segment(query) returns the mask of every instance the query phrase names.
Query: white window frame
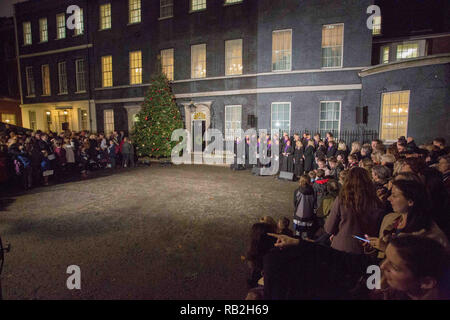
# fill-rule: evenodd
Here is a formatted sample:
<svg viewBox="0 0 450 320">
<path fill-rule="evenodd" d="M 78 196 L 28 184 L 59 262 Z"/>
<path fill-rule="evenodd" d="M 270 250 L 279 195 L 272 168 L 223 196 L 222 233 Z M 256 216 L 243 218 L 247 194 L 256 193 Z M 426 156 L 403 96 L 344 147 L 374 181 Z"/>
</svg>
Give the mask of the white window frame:
<svg viewBox="0 0 450 320">
<path fill-rule="evenodd" d="M 224 126 L 225 140 L 230 141 L 230 140 L 234 140 L 235 136 L 235 132 L 230 133 L 232 134 L 227 134 L 227 123 L 230 123 L 231 128 L 233 123 L 239 123 L 239 128 L 235 129 L 237 130 L 242 129 L 242 105 L 225 105 L 224 122 Z M 233 120 L 227 121 L 227 110 L 230 117 L 232 113 L 231 111 L 231 114 L 229 110 L 230 110 L 234 109 L 232 108 L 239 108 L 240 118 L 239 120 Z"/>
<path fill-rule="evenodd" d="M 189 0 L 190 4 L 190 13 L 194 12 L 198 12 L 207 10 L 207 0 Z M 204 1 L 204 7 L 199 8 L 195 9 L 194 8 L 194 1 L 199 2 L 197 1 L 202 1 L 202 4 Z M 198 2 L 197 5 L 198 7 Z"/>
<path fill-rule="evenodd" d="M 339 66 L 335 66 L 325 67 L 323 65 L 323 54 L 322 56 L 321 54 L 321 58 L 322 69 L 334 69 L 343 68 L 344 53 L 345 35 L 345 24 L 343 23 L 337 23 L 333 24 L 326 24 L 322 25 L 322 39 L 323 37 L 323 27 L 328 26 L 337 26 L 342 25 L 342 47 L 341 62 Z M 321 44 L 321 53 L 322 54 L 322 50 L 323 48 Z"/>
<path fill-rule="evenodd" d="M 32 131 L 36 131 L 37 127 L 37 120 L 36 111 L 32 110 L 30 110 L 28 111 L 29 123 L 30 129 L 32 129 Z M 32 113 L 34 115 L 33 118 L 34 118 L 32 122 L 32 116 L 31 118 Z"/>
<path fill-rule="evenodd" d="M 162 72 L 165 73 L 169 81 L 173 81 L 174 79 L 174 49 L 172 48 L 168 48 L 170 49 L 164 49 L 160 51 L 161 60 L 161 64 Z M 164 62 L 165 53 L 169 53 L 169 59 L 171 54 L 171 64 L 169 64 L 165 65 Z M 167 72 L 168 69 L 171 72 Z"/>
<path fill-rule="evenodd" d="M 39 27 L 40 43 L 43 43 L 48 42 L 48 22 L 46 17 L 39 19 Z M 45 20 L 45 24 L 43 23 Z M 44 27 L 45 25 L 45 29 Z"/>
<path fill-rule="evenodd" d="M 102 56 L 101 59 L 101 63 L 102 81 L 102 87 L 105 88 L 113 87 L 113 64 L 112 55 L 108 55 L 106 56 Z M 111 63 L 111 71 L 105 71 L 105 68 L 104 59 L 110 57 Z M 105 85 L 105 73 L 111 73 L 111 84 L 106 86 Z"/>
<path fill-rule="evenodd" d="M 128 18 L 129 16 L 128 23 L 129 25 L 133 24 L 137 24 L 142 22 L 142 1 L 140 0 L 128 0 L 128 13 L 129 11 Z M 139 14 L 135 16 L 137 17 L 137 21 L 133 21 L 131 20 L 135 17 L 132 13 L 136 11 Z M 131 7 L 134 2 L 136 2 L 138 3 L 138 7 L 137 8 L 133 8 Z"/>
<path fill-rule="evenodd" d="M 67 66 L 65 61 L 63 61 L 58 63 L 58 75 L 59 89 L 59 93 L 60 95 L 69 93 L 68 92 L 67 79 Z"/>
<path fill-rule="evenodd" d="M 51 84 L 50 69 L 49 64 L 43 64 L 45 65 L 41 65 L 42 84 L 42 96 L 51 96 Z M 44 88 L 47 86 L 45 85 L 46 81 L 44 71 L 44 67 L 47 67 L 48 73 L 48 93 L 45 93 Z"/>
<path fill-rule="evenodd" d="M 197 79 L 206 78 L 207 72 L 207 48 L 206 43 L 202 43 L 202 44 L 191 45 L 191 79 Z M 194 47 L 203 47 L 204 45 L 204 57 L 205 55 L 204 64 L 204 75 L 202 76 L 195 76 L 194 63 L 194 56 L 193 51 L 194 53 Z"/>
<path fill-rule="evenodd" d="M 23 25 L 23 44 L 24 46 L 31 45 L 32 43 L 32 33 L 31 22 L 29 21 L 25 21 L 27 22 L 23 22 L 22 27 Z"/>
<path fill-rule="evenodd" d="M 78 59 L 75 61 L 76 81 L 76 93 L 85 93 L 86 91 L 86 81 L 85 60 L 83 59 Z M 83 66 L 83 70 L 80 71 L 79 64 L 79 62 L 82 62 Z M 83 89 L 82 87 L 83 85 Z"/>
<path fill-rule="evenodd" d="M 67 38 L 66 37 L 66 24 L 65 13 L 61 13 L 56 15 L 56 39 L 58 40 Z M 59 21 L 62 16 L 63 18 L 64 19 L 60 20 L 64 23 L 60 25 L 59 23 L 60 21 Z"/>
<path fill-rule="evenodd" d="M 338 129 L 337 129 L 339 134 L 341 132 L 341 128 L 342 110 L 342 101 L 336 100 L 321 100 L 319 104 L 319 131 L 322 137 L 326 135 L 321 133 L 322 130 L 320 125 L 321 123 L 321 121 L 335 121 L 337 120 L 332 120 L 326 119 L 328 120 L 322 120 L 321 117 L 321 107 L 322 103 L 339 103 L 339 112 Z M 336 129 L 322 129 L 326 132 L 327 132 L 335 130 Z"/>
<path fill-rule="evenodd" d="M 89 122 L 89 114 L 87 110 L 82 109 L 78 109 L 79 111 L 79 129 L 82 130 L 88 130 L 89 128 L 88 124 Z M 84 116 L 84 114 L 86 115 L 85 118 L 86 119 L 85 121 L 83 120 Z"/>
<path fill-rule="evenodd" d="M 84 13 L 83 8 L 80 8 L 80 28 L 75 28 L 74 31 L 74 36 L 84 35 Z"/>
<path fill-rule="evenodd" d="M 382 18 L 380 14 L 379 16 L 375 16 L 373 19 L 372 34 L 372 35 L 377 36 L 383 35 L 382 34 Z M 375 21 L 377 19 L 379 19 L 379 23 Z"/>
<path fill-rule="evenodd" d="M 390 57 L 391 49 L 390 45 L 384 45 L 386 46 L 381 46 L 380 51 L 380 64 L 385 64 L 390 62 Z M 384 49 L 388 48 L 388 58 L 386 62 L 385 63 L 384 56 Z"/>
<path fill-rule="evenodd" d="M 406 119 L 406 131 L 404 135 L 404 136 L 408 136 L 407 133 L 408 133 L 409 117 L 410 112 L 409 111 L 411 103 L 411 90 L 403 90 L 399 91 L 395 91 L 382 93 L 381 98 L 380 106 L 380 110 L 379 127 L 380 139 L 383 139 L 382 135 L 383 133 L 382 128 L 383 130 L 383 104 L 384 96 L 387 94 L 400 94 L 406 92 L 408 92 L 408 115 Z M 396 142 L 398 137 L 400 137 L 400 135 L 394 139 L 388 140 L 389 139 L 384 139 L 385 143 L 391 143 Z"/>
<path fill-rule="evenodd" d="M 426 40 L 416 40 L 412 41 L 408 41 L 393 43 L 393 46 L 395 51 L 394 54 L 395 52 L 394 58 L 395 56 L 395 61 L 404 61 L 409 59 L 413 59 L 425 56 L 426 46 Z M 417 43 L 418 47 L 418 55 L 417 57 L 407 58 L 403 58 L 399 59 L 397 58 L 398 54 L 398 46 L 401 45 L 407 45 L 411 43 Z"/>
<path fill-rule="evenodd" d="M 33 67 L 31 66 L 27 66 L 25 69 L 26 73 L 27 89 L 27 97 L 35 97 L 35 85 L 34 78 Z"/>
<path fill-rule="evenodd" d="M 106 3 L 99 6 L 99 21 L 100 27 L 99 25 L 99 30 L 110 30 L 112 27 L 112 4 L 110 3 Z M 110 8 L 109 9 L 107 13 L 106 8 Z M 109 13 L 109 15 L 106 14 Z"/>
<path fill-rule="evenodd" d="M 159 19 L 165 19 L 172 18 L 173 16 L 173 11 L 174 7 L 173 0 L 164 0 L 160 0 L 160 15 Z M 163 15 L 164 9 L 171 7 L 171 14 L 169 15 Z M 164 1 L 164 3 L 162 2 Z"/>
<path fill-rule="evenodd" d="M 276 104 L 288 104 L 289 106 L 289 125 L 288 134 L 290 134 L 291 126 L 291 117 L 292 109 L 291 102 L 272 102 L 271 105 L 270 123 L 271 127 L 271 131 L 272 133 L 274 129 L 272 125 L 273 121 L 273 106 Z M 282 135 L 284 131 L 282 130 L 280 130 L 279 134 Z M 285 121 L 287 120 L 283 120 L 281 121 Z"/>
<path fill-rule="evenodd" d="M 133 51 L 129 52 L 129 79 L 130 85 L 137 85 L 142 84 L 142 76 L 143 72 L 142 61 L 142 51 L 140 50 L 136 50 L 138 51 Z M 134 54 L 138 54 L 140 59 L 132 60 L 134 56 Z M 137 61 L 139 65 L 135 66 L 132 66 L 132 61 Z M 137 72 L 135 76 L 133 76 L 133 72 Z"/>
<path fill-rule="evenodd" d="M 226 40 L 225 43 L 225 75 L 228 76 L 242 75 L 243 73 L 243 39 L 233 39 L 229 40 Z M 227 54 L 227 44 L 231 44 L 232 42 L 236 42 L 239 41 L 240 43 L 240 64 L 241 68 L 239 73 L 230 73 L 228 72 L 228 68 L 231 62 L 229 61 L 233 61 L 233 58 L 237 58 L 232 56 L 230 58 Z"/>
<path fill-rule="evenodd" d="M 114 114 L 114 109 L 105 109 L 104 111 L 103 109 L 104 131 L 105 135 L 107 135 L 115 131 Z M 107 123 L 107 116 L 106 118 L 107 113 L 111 113 L 112 117 L 112 123 Z M 112 125 L 112 131 L 110 128 L 108 132 L 107 130 L 107 126 L 110 126 L 108 125 Z"/>
<path fill-rule="evenodd" d="M 272 31 L 272 40 L 271 38 L 272 44 L 272 52 L 271 71 L 274 72 L 287 72 L 292 71 L 292 61 L 293 49 L 292 45 L 293 33 L 292 29 L 285 29 L 281 30 L 276 30 Z M 286 32 L 289 31 L 290 33 L 290 54 L 289 69 L 281 70 L 274 70 L 274 62 L 273 58 L 274 52 L 274 34 L 277 33 Z"/>
</svg>

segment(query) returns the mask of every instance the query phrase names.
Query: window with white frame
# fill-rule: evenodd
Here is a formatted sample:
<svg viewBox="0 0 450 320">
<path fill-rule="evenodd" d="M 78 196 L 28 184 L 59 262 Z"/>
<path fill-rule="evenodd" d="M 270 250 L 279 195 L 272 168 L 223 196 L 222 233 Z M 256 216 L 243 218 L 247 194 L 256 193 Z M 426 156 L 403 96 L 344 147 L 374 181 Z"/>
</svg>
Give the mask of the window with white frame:
<svg viewBox="0 0 450 320">
<path fill-rule="evenodd" d="M 402 91 L 386 93 L 382 94 L 381 119 L 380 138 L 384 141 L 396 141 L 401 136 L 407 136 L 407 130 L 409 106 L 410 92 L 409 90 L 407 91 Z"/>
<path fill-rule="evenodd" d="M 343 36 L 344 24 L 335 24 L 333 25 L 324 25 L 322 29 L 322 67 L 326 68 L 331 67 L 342 67 L 343 61 Z"/>
<path fill-rule="evenodd" d="M 237 134 L 238 130 L 242 128 L 242 106 L 240 105 L 231 105 L 229 106 L 225 106 L 225 136 L 226 140 L 234 140 L 234 138 Z"/>
<path fill-rule="evenodd" d="M 279 31 L 273 31 L 272 36 L 272 71 L 291 71 L 292 51 L 292 30 L 281 30 Z"/>
<path fill-rule="evenodd" d="M 24 45 L 31 45 L 32 43 L 31 23 L 32 22 L 24 22 L 23 25 L 23 31 Z"/>
<path fill-rule="evenodd" d="M 290 133 L 290 116 L 291 102 L 281 102 L 279 103 L 272 103 L 271 108 L 271 130 L 279 130 L 280 134 L 284 132 Z"/>
<path fill-rule="evenodd" d="M 10 114 L 2 113 L 1 117 L 1 121 L 4 123 L 7 123 L 12 125 L 16 125 L 16 115 L 14 114 Z"/>
<path fill-rule="evenodd" d="M 373 35 L 380 35 L 381 33 L 381 15 L 377 16 L 376 15 L 373 19 L 373 23 L 372 32 Z"/>
<path fill-rule="evenodd" d="M 232 40 L 225 41 L 225 75 L 239 75 L 243 73 L 242 58 L 242 43 L 243 43 L 242 39 L 238 39 Z"/>
<path fill-rule="evenodd" d="M 135 51 L 129 53 L 129 64 L 130 70 L 129 68 L 130 76 L 130 84 L 132 85 L 137 84 L 141 84 L 142 82 L 142 55 L 141 51 Z"/>
<path fill-rule="evenodd" d="M 61 94 L 65 94 L 68 92 L 67 85 L 67 79 L 66 62 L 59 62 L 58 65 L 58 71 L 59 89 L 59 93 Z"/>
<path fill-rule="evenodd" d="M 136 23 L 140 23 L 141 21 L 141 0 L 129 0 L 129 23 L 131 24 Z"/>
<path fill-rule="evenodd" d="M 104 110 L 104 132 L 107 136 L 108 135 L 114 131 L 115 131 L 114 126 L 114 111 L 111 109 L 107 110 Z"/>
<path fill-rule="evenodd" d="M 30 67 L 26 67 L 26 73 L 27 91 L 27 96 L 35 96 L 35 85 L 34 80 L 33 67 L 29 66 Z"/>
<path fill-rule="evenodd" d="M 321 136 L 325 136 L 327 132 L 338 132 L 340 128 L 340 119 L 341 101 L 322 101 L 320 104 L 320 117 L 319 124 L 320 132 Z"/>
<path fill-rule="evenodd" d="M 191 10 L 192 11 L 197 11 L 201 10 L 206 9 L 206 0 L 190 0 Z"/>
<path fill-rule="evenodd" d="M 84 110 L 80 109 L 80 129 L 83 130 L 87 130 L 88 128 L 88 115 L 87 110 Z"/>
<path fill-rule="evenodd" d="M 174 49 L 164 49 L 166 50 L 161 50 L 161 60 L 162 72 L 167 76 L 168 80 L 173 81 L 174 79 Z"/>
<path fill-rule="evenodd" d="M 191 48 L 191 78 L 202 78 L 206 77 L 206 44 L 200 44 L 198 45 L 192 45 Z"/>
<path fill-rule="evenodd" d="M 47 42 L 48 40 L 48 29 L 47 18 L 43 18 L 39 19 L 40 40 L 40 42 Z"/>
<path fill-rule="evenodd" d="M 77 92 L 86 92 L 86 86 L 85 67 L 85 61 L 82 59 L 78 59 L 80 60 L 76 60 L 75 65 L 76 63 L 76 80 Z"/>
<path fill-rule="evenodd" d="M 34 111 L 29 111 L 28 116 L 29 114 L 29 128 L 33 130 L 31 131 L 35 131 L 37 129 L 36 118 L 36 112 Z"/>
<path fill-rule="evenodd" d="M 111 27 L 111 5 L 112 4 L 108 3 L 100 6 L 100 30 L 104 30 L 112 28 Z"/>
<path fill-rule="evenodd" d="M 166 18 L 173 17 L 173 0 L 160 0 L 160 18 Z"/>
<path fill-rule="evenodd" d="M 418 57 L 420 56 L 419 49 L 419 42 L 415 41 L 417 42 L 407 42 L 399 44 L 397 44 L 396 59 L 399 60 L 413 58 Z"/>
<path fill-rule="evenodd" d="M 51 94 L 50 81 L 50 74 L 49 65 L 43 65 L 41 66 L 42 80 L 42 95 L 47 96 L 48 96 Z"/>
<path fill-rule="evenodd" d="M 66 24 L 65 18 L 65 14 L 63 13 L 56 15 L 57 27 L 57 39 L 62 39 L 66 37 L 66 27 L 65 22 Z"/>
<path fill-rule="evenodd" d="M 386 64 L 384 63 L 389 63 L 390 46 L 383 46 L 381 49 L 381 63 Z"/>
<path fill-rule="evenodd" d="M 112 87 L 113 85 L 113 80 L 112 61 L 112 56 L 103 56 L 102 59 L 102 86 L 105 87 Z"/>
<path fill-rule="evenodd" d="M 74 31 L 74 35 L 78 36 L 84 33 L 84 15 L 83 10 L 84 9 L 80 8 L 80 24 L 76 26 L 75 30 Z"/>
<path fill-rule="evenodd" d="M 225 0 L 225 4 L 231 4 L 240 3 L 244 1 L 242 0 Z"/>
</svg>

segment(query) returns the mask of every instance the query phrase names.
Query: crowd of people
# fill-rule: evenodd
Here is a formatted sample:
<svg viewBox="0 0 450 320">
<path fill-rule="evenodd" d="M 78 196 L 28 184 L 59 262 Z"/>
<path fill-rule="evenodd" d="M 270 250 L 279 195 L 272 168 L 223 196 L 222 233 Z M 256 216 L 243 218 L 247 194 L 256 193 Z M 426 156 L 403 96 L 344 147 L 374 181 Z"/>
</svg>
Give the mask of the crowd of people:
<svg viewBox="0 0 450 320">
<path fill-rule="evenodd" d="M 107 136 L 103 133 L 91 134 L 87 131 L 75 132 L 68 131 L 58 134 L 50 132 L 34 131 L 28 131 L 24 133 L 19 133 L 7 126 L 4 131 L 0 133 L 0 185 L 7 185 L 9 189 L 27 190 L 33 187 L 46 186 L 50 183 L 64 182 L 74 177 L 88 178 L 91 171 L 102 169 L 114 169 L 118 167 L 135 167 L 135 148 L 130 138 L 127 137 L 123 131 L 115 131 Z"/>
<path fill-rule="evenodd" d="M 311 140 L 309 135 L 289 137 L 286 133 L 279 141 L 282 170 L 292 171 L 298 179 L 298 185 L 293 198 L 293 215 L 276 221 L 268 215 L 252 226 L 250 243 L 246 259 L 251 271 L 248 282 L 249 292 L 246 299 L 450 299 L 450 200 L 450 154 L 444 138 L 436 138 L 432 143 L 418 146 L 411 137 L 400 137 L 395 143 L 386 145 L 380 140 L 374 140 L 367 144 L 354 141 L 349 149 L 343 141 L 335 141 L 331 132 L 323 141 L 318 133 Z M 382 275 L 380 289 L 370 290 L 366 287 L 367 268 L 374 265 L 380 267 Z"/>
</svg>

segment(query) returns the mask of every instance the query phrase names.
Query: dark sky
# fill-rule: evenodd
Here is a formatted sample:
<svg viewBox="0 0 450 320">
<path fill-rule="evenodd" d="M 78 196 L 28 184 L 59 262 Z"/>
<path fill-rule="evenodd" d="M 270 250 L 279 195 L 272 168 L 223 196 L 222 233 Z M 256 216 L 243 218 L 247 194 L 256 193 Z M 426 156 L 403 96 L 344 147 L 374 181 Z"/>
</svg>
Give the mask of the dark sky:
<svg viewBox="0 0 450 320">
<path fill-rule="evenodd" d="M 11 16 L 13 16 L 13 4 L 18 2 L 22 2 L 26 0 L 0 0 L 0 17 Z"/>
</svg>

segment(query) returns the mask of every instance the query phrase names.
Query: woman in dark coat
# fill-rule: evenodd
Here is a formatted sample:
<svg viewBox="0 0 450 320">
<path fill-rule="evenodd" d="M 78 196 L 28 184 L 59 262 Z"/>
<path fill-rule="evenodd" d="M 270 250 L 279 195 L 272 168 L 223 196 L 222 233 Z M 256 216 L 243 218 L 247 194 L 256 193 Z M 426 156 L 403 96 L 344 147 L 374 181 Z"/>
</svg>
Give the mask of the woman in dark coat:
<svg viewBox="0 0 450 320">
<path fill-rule="evenodd" d="M 293 157 L 294 157 L 294 173 L 296 177 L 299 177 L 303 175 L 304 171 L 303 145 L 301 141 L 297 141 L 296 144 Z"/>
<path fill-rule="evenodd" d="M 282 149 L 281 166 L 281 171 L 293 172 L 294 171 L 293 164 L 293 154 L 294 150 L 291 145 L 290 140 L 286 140 L 285 145 Z"/>
<path fill-rule="evenodd" d="M 305 159 L 304 163 L 304 167 L 305 173 L 309 173 L 308 172 L 313 170 L 314 158 L 314 150 L 315 152 L 314 146 L 314 142 L 313 140 L 309 140 L 308 142 L 308 146 L 306 148 L 304 152 L 304 159 Z"/>
<path fill-rule="evenodd" d="M 335 156 L 337 149 L 336 145 L 334 141 L 328 141 L 328 146 L 326 154 L 326 157 L 329 158 Z"/>
</svg>

